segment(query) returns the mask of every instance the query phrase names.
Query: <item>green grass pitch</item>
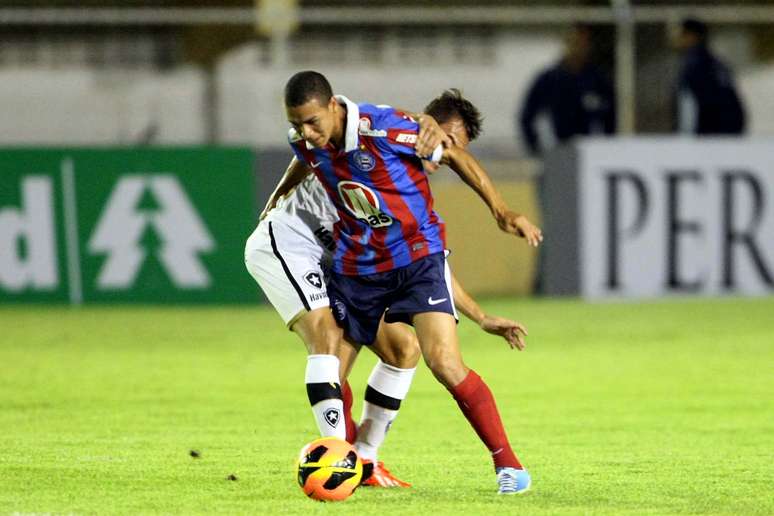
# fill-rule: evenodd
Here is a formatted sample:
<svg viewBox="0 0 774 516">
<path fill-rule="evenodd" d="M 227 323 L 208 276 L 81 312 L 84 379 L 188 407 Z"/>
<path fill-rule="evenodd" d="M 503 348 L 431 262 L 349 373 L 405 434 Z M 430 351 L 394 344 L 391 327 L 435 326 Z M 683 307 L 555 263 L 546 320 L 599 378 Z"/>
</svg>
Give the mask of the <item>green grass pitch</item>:
<svg viewBox="0 0 774 516">
<path fill-rule="evenodd" d="M 498 497 L 489 457 L 450 397 L 422 364 L 381 456 L 395 473 L 415 484 L 408 490 L 360 489 L 344 504 L 322 504 L 306 499 L 295 483 L 293 463 L 300 446 L 317 436 L 302 384 L 306 357 L 301 345 L 269 308 L 67 308 L 3 306 L 0 314 L 0 513 L 113 514 L 163 513 L 290 514 L 572 514 L 773 514 L 774 504 L 774 298 L 665 301 L 637 304 L 585 304 L 578 301 L 494 300 L 483 304 L 488 311 L 517 318 L 530 328 L 527 351 L 519 353 L 465 321 L 459 326 L 465 360 L 490 384 L 517 454 L 533 474 L 533 491 L 522 497 Z M 356 398 L 361 397 L 374 356 L 365 349 L 351 379 Z"/>
</svg>

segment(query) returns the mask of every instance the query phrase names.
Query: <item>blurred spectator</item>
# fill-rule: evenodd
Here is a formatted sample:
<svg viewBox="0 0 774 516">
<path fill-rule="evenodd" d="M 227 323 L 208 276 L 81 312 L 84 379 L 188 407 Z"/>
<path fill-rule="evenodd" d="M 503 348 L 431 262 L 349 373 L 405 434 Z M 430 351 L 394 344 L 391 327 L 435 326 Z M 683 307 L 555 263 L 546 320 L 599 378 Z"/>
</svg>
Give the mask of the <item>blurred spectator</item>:
<svg viewBox="0 0 774 516">
<path fill-rule="evenodd" d="M 575 25 L 565 38 L 565 50 L 559 62 L 540 73 L 528 91 L 521 110 L 520 121 L 521 132 L 530 154 L 538 156 L 551 147 L 551 141 L 536 126 L 541 114 L 549 117 L 554 142 L 563 142 L 576 135 L 609 134 L 615 132 L 615 95 L 609 80 L 591 61 L 592 45 L 590 27 L 583 25 Z"/>
<path fill-rule="evenodd" d="M 732 74 L 728 67 L 711 53 L 707 43 L 708 31 L 706 24 L 694 19 L 687 19 L 682 24 L 682 28 L 677 38 L 676 46 L 683 54 L 682 63 L 677 86 L 675 103 L 676 113 L 676 128 L 678 132 L 689 134 L 742 134 L 745 129 L 745 110 L 735 88 Z"/>
</svg>

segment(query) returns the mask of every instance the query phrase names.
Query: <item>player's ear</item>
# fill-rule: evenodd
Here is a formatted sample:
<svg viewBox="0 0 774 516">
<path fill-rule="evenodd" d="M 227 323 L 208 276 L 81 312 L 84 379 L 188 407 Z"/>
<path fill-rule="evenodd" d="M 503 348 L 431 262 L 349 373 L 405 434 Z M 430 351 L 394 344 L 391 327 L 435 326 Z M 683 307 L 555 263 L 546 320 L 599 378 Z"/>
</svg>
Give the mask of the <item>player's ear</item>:
<svg viewBox="0 0 774 516">
<path fill-rule="evenodd" d="M 328 103 L 328 110 L 331 112 L 335 112 L 337 101 L 335 97 L 331 96 Z"/>
</svg>

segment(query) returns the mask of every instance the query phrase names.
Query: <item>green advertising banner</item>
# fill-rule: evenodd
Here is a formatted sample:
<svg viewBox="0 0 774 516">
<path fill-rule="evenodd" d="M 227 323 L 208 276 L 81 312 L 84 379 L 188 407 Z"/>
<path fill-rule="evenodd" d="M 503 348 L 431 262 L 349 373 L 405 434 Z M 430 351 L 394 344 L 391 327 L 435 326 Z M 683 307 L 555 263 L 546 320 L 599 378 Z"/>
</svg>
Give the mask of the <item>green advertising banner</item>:
<svg viewBox="0 0 774 516">
<path fill-rule="evenodd" d="M 243 245 L 256 223 L 254 153 L 246 148 L 172 148 L 122 149 L 22 149 L 0 150 L 0 301 L 44 301 L 67 302 L 216 303 L 255 302 L 260 299 L 257 287 L 244 268 Z"/>
</svg>

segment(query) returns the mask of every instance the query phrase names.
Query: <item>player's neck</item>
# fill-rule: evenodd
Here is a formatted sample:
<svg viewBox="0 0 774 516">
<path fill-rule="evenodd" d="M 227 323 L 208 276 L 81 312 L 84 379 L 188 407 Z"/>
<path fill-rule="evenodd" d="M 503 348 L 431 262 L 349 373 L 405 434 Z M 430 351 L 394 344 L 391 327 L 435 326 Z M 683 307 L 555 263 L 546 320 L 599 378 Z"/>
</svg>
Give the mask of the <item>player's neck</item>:
<svg viewBox="0 0 774 516">
<path fill-rule="evenodd" d="M 346 107 L 340 104 L 336 104 L 336 111 L 335 124 L 330 141 L 334 148 L 338 149 L 342 149 L 344 145 L 346 126 L 346 118 L 347 112 Z"/>
</svg>

